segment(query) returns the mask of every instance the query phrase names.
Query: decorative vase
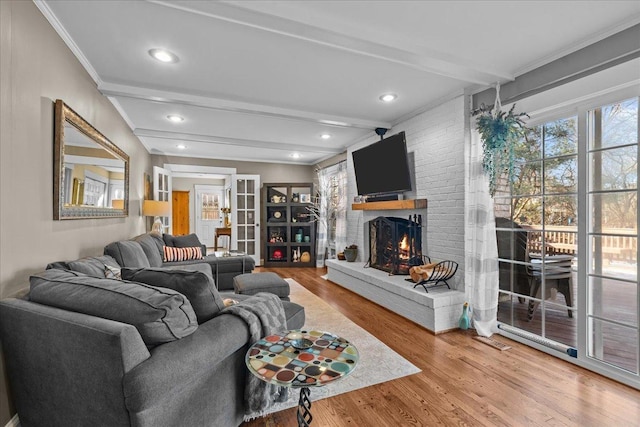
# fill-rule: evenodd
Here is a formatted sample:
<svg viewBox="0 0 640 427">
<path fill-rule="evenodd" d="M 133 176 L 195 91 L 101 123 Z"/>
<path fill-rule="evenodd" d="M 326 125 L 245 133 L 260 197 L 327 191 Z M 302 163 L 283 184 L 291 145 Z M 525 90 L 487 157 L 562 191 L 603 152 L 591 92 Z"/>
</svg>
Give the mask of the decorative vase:
<svg viewBox="0 0 640 427">
<path fill-rule="evenodd" d="M 461 317 L 460 315 L 459 324 L 459 328 L 463 330 L 467 330 L 470 326 L 470 320 L 468 311 L 469 305 L 466 301 L 463 306 L 463 311 Z"/>
<path fill-rule="evenodd" d="M 344 255 L 346 259 L 347 262 L 353 262 L 355 261 L 357 257 L 358 251 L 357 249 L 346 248 L 344 251 Z"/>
</svg>

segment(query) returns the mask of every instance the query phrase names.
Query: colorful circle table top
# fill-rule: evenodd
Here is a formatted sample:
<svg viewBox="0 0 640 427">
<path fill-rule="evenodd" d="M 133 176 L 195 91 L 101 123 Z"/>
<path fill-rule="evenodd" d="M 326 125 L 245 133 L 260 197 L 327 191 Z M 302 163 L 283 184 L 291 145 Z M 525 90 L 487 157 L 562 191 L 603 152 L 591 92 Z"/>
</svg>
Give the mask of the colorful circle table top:
<svg viewBox="0 0 640 427">
<path fill-rule="evenodd" d="M 250 347 L 245 358 L 246 364 L 252 373 L 263 380 L 278 385 L 292 387 L 318 387 L 349 375 L 356 367 L 359 357 L 357 348 L 347 340 L 327 332 L 301 329 L 303 330 L 293 330 L 276 335 L 271 335 L 263 338 Z"/>
</svg>

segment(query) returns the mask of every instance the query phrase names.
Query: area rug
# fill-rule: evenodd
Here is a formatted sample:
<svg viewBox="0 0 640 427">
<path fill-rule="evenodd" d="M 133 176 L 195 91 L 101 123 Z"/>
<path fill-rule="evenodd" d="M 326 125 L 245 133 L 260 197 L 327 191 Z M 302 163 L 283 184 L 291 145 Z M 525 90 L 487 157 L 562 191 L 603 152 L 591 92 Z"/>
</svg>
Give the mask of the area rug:
<svg viewBox="0 0 640 427">
<path fill-rule="evenodd" d="M 345 378 L 322 387 L 311 389 L 311 400 L 315 401 L 406 376 L 422 371 L 372 335 L 326 303 L 321 299 L 292 279 L 286 279 L 290 286 L 290 300 L 305 307 L 306 320 L 304 328 L 330 332 L 347 339 L 358 348 L 360 359 L 354 372 Z M 276 412 L 297 406 L 299 391 L 291 388 L 288 401 L 276 404 L 267 410 L 267 414 Z"/>
</svg>

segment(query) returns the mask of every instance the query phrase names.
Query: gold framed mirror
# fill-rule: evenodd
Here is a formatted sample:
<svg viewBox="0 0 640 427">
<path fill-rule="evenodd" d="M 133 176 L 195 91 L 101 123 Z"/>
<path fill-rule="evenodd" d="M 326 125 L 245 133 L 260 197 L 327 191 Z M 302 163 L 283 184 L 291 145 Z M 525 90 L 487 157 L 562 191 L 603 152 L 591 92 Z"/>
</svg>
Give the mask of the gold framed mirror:
<svg viewBox="0 0 640 427">
<path fill-rule="evenodd" d="M 61 100 L 55 100 L 54 134 L 54 220 L 123 217 L 128 216 L 129 186 L 129 156 L 108 139 Z"/>
</svg>

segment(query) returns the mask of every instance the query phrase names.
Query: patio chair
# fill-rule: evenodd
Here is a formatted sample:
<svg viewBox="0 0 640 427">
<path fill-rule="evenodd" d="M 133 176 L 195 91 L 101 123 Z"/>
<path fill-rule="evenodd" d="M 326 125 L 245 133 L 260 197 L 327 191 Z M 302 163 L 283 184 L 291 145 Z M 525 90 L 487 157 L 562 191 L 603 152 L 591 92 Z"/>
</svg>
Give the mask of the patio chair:
<svg viewBox="0 0 640 427">
<path fill-rule="evenodd" d="M 531 288 L 530 296 L 540 299 L 542 291 L 541 287 L 544 271 L 545 293 L 545 300 L 555 296 L 553 289 L 563 294 L 567 306 L 568 317 L 573 318 L 573 313 L 571 309 L 572 305 L 573 282 L 572 265 L 573 256 L 569 255 L 550 255 L 542 257 L 531 257 L 531 267 L 527 267 L 530 278 Z M 535 312 L 539 304 L 539 301 L 529 300 L 528 313 L 528 320 L 532 320 Z"/>
<path fill-rule="evenodd" d="M 525 265 L 528 261 L 527 251 L 528 245 L 528 232 L 516 223 L 507 218 L 495 217 L 498 251 L 498 257 L 502 259 L 517 261 L 519 263 L 513 263 L 502 261 L 499 262 L 499 289 L 528 297 L 531 289 L 530 276 Z M 524 297 L 519 297 L 519 302 L 524 303 Z"/>
</svg>

